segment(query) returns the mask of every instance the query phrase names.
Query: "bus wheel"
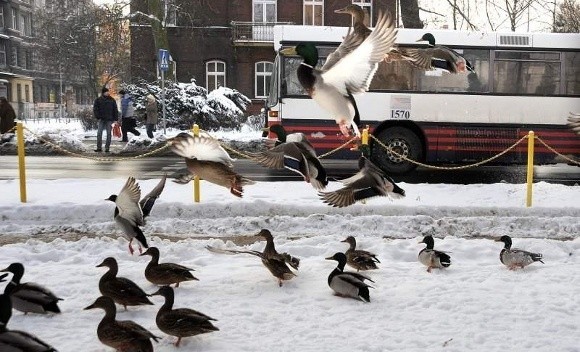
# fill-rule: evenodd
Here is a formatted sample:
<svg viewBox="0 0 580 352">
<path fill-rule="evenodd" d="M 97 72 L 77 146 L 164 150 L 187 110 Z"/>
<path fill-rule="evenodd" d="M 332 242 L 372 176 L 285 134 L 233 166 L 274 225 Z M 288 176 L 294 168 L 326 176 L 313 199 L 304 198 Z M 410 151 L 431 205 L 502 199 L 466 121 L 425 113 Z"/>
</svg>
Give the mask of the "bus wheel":
<svg viewBox="0 0 580 352">
<path fill-rule="evenodd" d="M 418 165 L 404 160 L 401 156 L 417 161 L 422 161 L 423 157 L 423 149 L 421 141 L 417 135 L 409 129 L 402 127 L 391 127 L 382 131 L 376 136 L 382 143 L 397 153 L 390 152 L 376 142 L 372 143 L 371 152 L 371 160 L 378 166 L 386 172 L 390 174 L 402 174 L 407 173 L 415 169 Z"/>
</svg>

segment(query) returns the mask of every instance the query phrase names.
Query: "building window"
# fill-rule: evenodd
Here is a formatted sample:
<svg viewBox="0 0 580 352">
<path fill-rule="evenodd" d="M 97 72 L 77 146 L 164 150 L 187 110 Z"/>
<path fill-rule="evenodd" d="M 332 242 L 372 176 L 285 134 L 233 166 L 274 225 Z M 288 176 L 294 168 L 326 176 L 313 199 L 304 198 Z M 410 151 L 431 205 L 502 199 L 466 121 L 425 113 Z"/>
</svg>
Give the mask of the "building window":
<svg viewBox="0 0 580 352">
<path fill-rule="evenodd" d="M 13 45 L 11 49 L 12 53 L 12 66 L 18 66 L 18 47 L 14 46 Z"/>
<path fill-rule="evenodd" d="M 361 7 L 365 13 L 364 23 L 367 27 L 371 27 L 372 25 L 372 0 L 352 0 L 352 3 Z"/>
<path fill-rule="evenodd" d="M 255 98 L 266 98 L 269 94 L 272 75 L 273 67 L 273 62 L 257 62 L 255 65 Z"/>
<path fill-rule="evenodd" d="M 18 17 L 17 10 L 14 8 L 11 9 L 12 15 L 12 29 L 17 30 L 19 29 L 18 24 Z"/>
<path fill-rule="evenodd" d="M 4 42 L 0 42 L 0 66 L 6 66 L 7 64 L 6 50 L 6 46 Z"/>
<path fill-rule="evenodd" d="M 178 11 L 178 7 L 175 4 L 175 0 L 167 0 L 166 3 L 166 25 L 169 26 L 177 26 Z"/>
<path fill-rule="evenodd" d="M 209 92 L 221 86 L 226 86 L 226 67 L 225 62 L 216 60 L 206 62 L 206 87 Z"/>
<path fill-rule="evenodd" d="M 27 83 L 25 86 L 25 100 L 26 102 L 30 102 L 30 87 Z"/>
<path fill-rule="evenodd" d="M 20 20 L 19 27 L 23 35 L 30 36 L 32 35 L 31 23 L 30 18 L 30 14 L 21 14 L 20 16 Z"/>
<path fill-rule="evenodd" d="M 321 26 L 324 24 L 324 20 L 323 16 L 324 12 L 324 0 L 304 0 L 304 25 L 310 25 Z"/>
<path fill-rule="evenodd" d="M 4 7 L 0 6 L 0 28 L 4 28 L 5 27 L 4 20 L 4 13 L 3 8 Z"/>
<path fill-rule="evenodd" d="M 253 22 L 257 22 L 261 23 L 268 22 L 276 22 L 277 18 L 277 0 L 253 0 Z"/>
</svg>

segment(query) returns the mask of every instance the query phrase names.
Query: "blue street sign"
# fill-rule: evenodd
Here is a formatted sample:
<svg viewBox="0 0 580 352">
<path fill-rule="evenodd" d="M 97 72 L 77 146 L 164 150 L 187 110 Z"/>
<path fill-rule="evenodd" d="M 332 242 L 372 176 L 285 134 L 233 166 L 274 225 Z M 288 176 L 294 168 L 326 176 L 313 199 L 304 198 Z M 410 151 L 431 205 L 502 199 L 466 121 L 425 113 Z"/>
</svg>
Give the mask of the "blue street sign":
<svg viewBox="0 0 580 352">
<path fill-rule="evenodd" d="M 169 57 L 170 59 L 169 51 L 165 49 L 159 49 L 158 56 L 158 61 L 159 69 L 162 71 L 168 71 L 169 67 Z"/>
</svg>

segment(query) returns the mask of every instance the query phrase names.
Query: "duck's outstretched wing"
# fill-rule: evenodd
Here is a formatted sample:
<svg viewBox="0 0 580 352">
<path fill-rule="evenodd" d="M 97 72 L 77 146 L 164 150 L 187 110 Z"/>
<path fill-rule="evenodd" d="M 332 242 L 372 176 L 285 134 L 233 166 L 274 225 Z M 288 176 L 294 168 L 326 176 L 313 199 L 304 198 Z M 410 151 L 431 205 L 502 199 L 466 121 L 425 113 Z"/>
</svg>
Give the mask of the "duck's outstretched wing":
<svg viewBox="0 0 580 352">
<path fill-rule="evenodd" d="M 354 50 L 363 43 L 366 37 L 355 34 L 355 31 L 350 28 L 347 34 L 344 38 L 342 42 L 336 50 L 329 54 L 322 68 L 322 71 L 330 70 L 333 66 L 343 58 Z"/>
<path fill-rule="evenodd" d="M 205 248 L 211 252 L 215 253 L 224 254 L 248 254 L 256 256 L 261 258 L 264 259 L 264 257 L 263 253 L 257 251 L 249 250 L 231 250 L 218 248 L 208 245 Z"/>
<path fill-rule="evenodd" d="M 568 118 L 568 124 L 569 128 L 573 130 L 576 134 L 580 135 L 580 113 L 574 113 L 570 112 L 570 114 Z"/>
<path fill-rule="evenodd" d="M 165 173 L 160 181 L 153 190 L 150 191 L 139 203 L 141 207 L 143 213 L 143 217 L 147 217 L 149 215 L 152 208 L 157 198 L 159 197 L 163 190 L 166 182 L 166 175 Z"/>
<path fill-rule="evenodd" d="M 115 201 L 118 211 L 118 216 L 129 221 L 133 225 L 138 225 L 140 226 L 144 224 L 143 215 L 139 202 L 141 194 L 140 188 L 134 177 L 129 177 L 121 191 L 119 193 Z"/>
<path fill-rule="evenodd" d="M 187 133 L 180 133 L 171 140 L 171 150 L 175 153 L 183 157 L 190 159 L 195 159 L 203 161 L 212 161 L 222 163 L 231 167 L 233 159 L 229 155 L 216 139 L 204 136 L 192 136 Z"/>
<path fill-rule="evenodd" d="M 386 54 L 390 51 L 394 44 L 397 31 L 394 26 L 391 16 L 387 14 L 381 13 L 378 20 L 377 25 L 374 30 L 365 41 L 355 49 L 337 62 L 331 68 L 324 71 L 321 76 L 325 83 L 333 86 L 337 88 L 345 95 L 349 93 L 360 93 L 368 90 L 371 81 L 377 69 L 378 63 L 383 60 Z"/>
</svg>

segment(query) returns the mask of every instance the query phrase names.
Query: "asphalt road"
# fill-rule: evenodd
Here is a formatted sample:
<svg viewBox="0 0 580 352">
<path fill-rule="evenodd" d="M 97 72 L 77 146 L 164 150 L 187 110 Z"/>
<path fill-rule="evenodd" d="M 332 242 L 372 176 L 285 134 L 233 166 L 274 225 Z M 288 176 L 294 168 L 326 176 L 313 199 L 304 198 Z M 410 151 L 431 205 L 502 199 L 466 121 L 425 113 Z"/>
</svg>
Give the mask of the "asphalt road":
<svg viewBox="0 0 580 352">
<path fill-rule="evenodd" d="M 55 156 L 26 156 L 26 178 L 35 179 L 87 178 L 115 178 L 133 176 L 143 179 L 159 178 L 164 172 L 173 177 L 184 170 L 185 164 L 182 158 L 176 157 L 151 157 L 143 159 L 109 162 L 103 162 L 71 157 Z M 523 183 L 527 180 L 525 166 L 484 166 L 480 167 L 454 171 L 434 170 L 420 168 L 407 175 L 401 175 L 392 177 L 398 182 L 417 183 L 443 183 L 460 184 L 505 182 L 512 183 Z M 536 166 L 534 170 L 534 181 L 542 181 L 572 185 L 580 183 L 580 167 L 563 164 Z M 300 180 L 299 176 L 284 170 L 270 170 L 260 166 L 249 160 L 237 160 L 234 168 L 241 174 L 257 181 L 277 181 Z M 326 168 L 330 177 L 337 179 L 348 177 L 357 171 L 357 160 L 323 160 L 323 164 Z M 0 156 L 0 179 L 16 179 L 18 175 L 18 160 L 16 156 Z"/>
</svg>

